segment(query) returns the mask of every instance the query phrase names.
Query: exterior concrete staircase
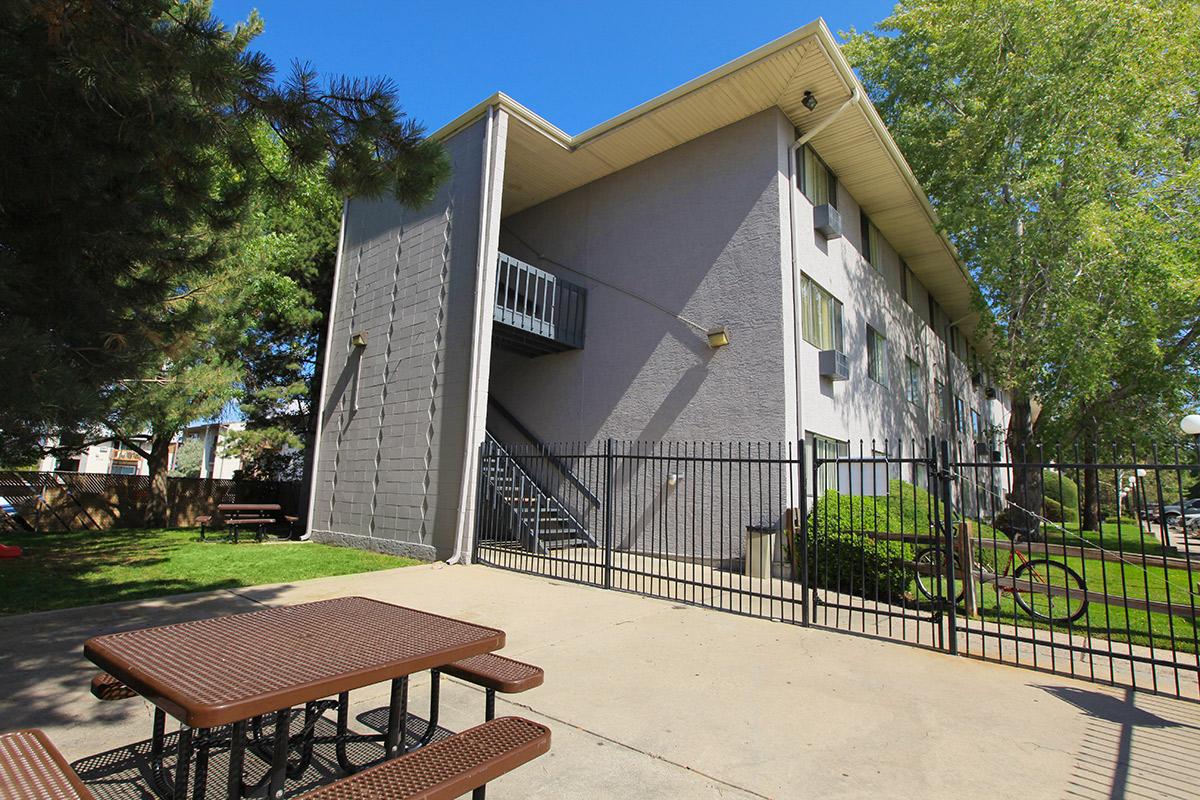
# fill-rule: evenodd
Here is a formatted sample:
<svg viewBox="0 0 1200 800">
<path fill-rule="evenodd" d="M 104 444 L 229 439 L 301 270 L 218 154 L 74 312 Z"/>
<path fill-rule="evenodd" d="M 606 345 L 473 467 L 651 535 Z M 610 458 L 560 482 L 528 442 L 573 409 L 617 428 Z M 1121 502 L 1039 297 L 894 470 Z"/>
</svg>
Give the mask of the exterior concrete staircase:
<svg viewBox="0 0 1200 800">
<path fill-rule="evenodd" d="M 504 541 L 529 552 L 541 554 L 568 548 L 597 546 L 596 540 L 574 514 L 548 490 L 531 476 L 501 443 L 488 432 L 481 462 L 481 490 L 484 507 L 480 522 L 480 536 L 491 542 Z"/>
</svg>

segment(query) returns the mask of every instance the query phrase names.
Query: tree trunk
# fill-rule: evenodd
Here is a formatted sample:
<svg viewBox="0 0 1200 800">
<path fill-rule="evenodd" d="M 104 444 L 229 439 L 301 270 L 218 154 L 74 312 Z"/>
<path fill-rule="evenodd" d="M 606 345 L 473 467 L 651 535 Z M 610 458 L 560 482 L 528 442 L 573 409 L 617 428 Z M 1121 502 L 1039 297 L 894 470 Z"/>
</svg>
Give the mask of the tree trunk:
<svg viewBox="0 0 1200 800">
<path fill-rule="evenodd" d="M 1084 452 L 1083 497 L 1081 521 L 1081 530 L 1100 531 L 1100 497 L 1099 470 L 1094 466 L 1097 462 L 1097 450 L 1094 442 L 1090 442 L 1085 445 Z"/>
<path fill-rule="evenodd" d="M 148 524 L 153 527 L 166 527 L 170 524 L 169 513 L 168 480 L 170 445 L 173 438 L 173 434 L 155 434 L 149 452 L 148 465 L 150 477 L 150 494 L 147 517 Z"/>
<path fill-rule="evenodd" d="M 1043 495 L 1043 465 L 1037 461 L 1037 455 L 1033 448 L 1033 418 L 1030 398 L 1021 391 L 1015 391 L 1006 441 L 1013 464 L 1012 486 L 1008 496 L 1009 504 L 1007 510 L 1008 532 L 1029 541 L 1040 541 L 1042 537 L 1040 524 Z"/>
</svg>

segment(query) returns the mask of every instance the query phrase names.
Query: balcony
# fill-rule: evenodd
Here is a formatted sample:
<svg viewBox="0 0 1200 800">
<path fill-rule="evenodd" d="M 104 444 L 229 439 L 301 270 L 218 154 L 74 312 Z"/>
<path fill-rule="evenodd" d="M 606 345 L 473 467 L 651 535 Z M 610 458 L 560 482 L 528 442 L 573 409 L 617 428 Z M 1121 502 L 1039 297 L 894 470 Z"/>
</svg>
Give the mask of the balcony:
<svg viewBox="0 0 1200 800">
<path fill-rule="evenodd" d="M 586 301 L 586 290 L 557 276 L 502 253 L 498 256 L 498 270 L 494 311 L 493 341 L 499 347 L 531 357 L 583 348 Z"/>
</svg>

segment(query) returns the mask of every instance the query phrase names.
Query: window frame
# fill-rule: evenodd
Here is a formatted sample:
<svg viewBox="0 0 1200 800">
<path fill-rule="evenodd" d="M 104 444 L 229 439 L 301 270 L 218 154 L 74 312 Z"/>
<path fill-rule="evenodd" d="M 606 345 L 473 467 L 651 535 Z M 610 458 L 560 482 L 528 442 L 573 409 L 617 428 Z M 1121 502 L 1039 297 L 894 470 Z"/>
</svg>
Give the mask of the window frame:
<svg viewBox="0 0 1200 800">
<path fill-rule="evenodd" d="M 905 394 L 908 402 L 918 405 L 922 404 L 924 397 L 923 384 L 920 363 L 910 356 L 906 356 Z"/>
<path fill-rule="evenodd" d="M 867 375 L 871 380 L 880 385 L 886 387 L 890 386 L 890 374 L 888 354 L 888 342 L 885 334 L 868 324 L 867 329 Z"/>
<path fill-rule="evenodd" d="M 801 273 L 801 332 L 803 340 L 821 350 L 834 350 L 841 353 L 845 353 L 844 328 L 844 305 L 840 300 L 805 273 Z"/>
<path fill-rule="evenodd" d="M 826 203 L 836 209 L 838 207 L 837 196 L 838 180 L 836 175 L 811 146 L 806 144 L 796 152 L 797 166 L 797 188 L 815 207 Z M 825 198 L 823 202 L 816 191 L 810 194 L 808 185 L 810 176 L 814 177 L 818 176 L 826 182 L 824 186 Z"/>
</svg>

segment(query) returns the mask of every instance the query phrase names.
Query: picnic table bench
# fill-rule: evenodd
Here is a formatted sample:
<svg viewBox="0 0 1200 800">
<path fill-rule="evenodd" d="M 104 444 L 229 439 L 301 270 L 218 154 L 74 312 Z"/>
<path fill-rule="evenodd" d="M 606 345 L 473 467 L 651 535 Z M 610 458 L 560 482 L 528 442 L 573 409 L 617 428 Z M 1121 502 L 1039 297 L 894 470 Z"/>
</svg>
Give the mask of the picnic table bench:
<svg viewBox="0 0 1200 800">
<path fill-rule="evenodd" d="M 551 733 L 545 726 L 517 717 L 495 719 L 411 753 L 390 760 L 301 795 L 300 800 L 376 800 L 384 796 L 392 800 L 451 800 L 470 790 L 476 800 L 485 797 L 485 784 L 549 751 Z M 50 740 L 40 730 L 24 730 L 0 735 L 0 796 L 7 800 L 96 800 Z"/>
<path fill-rule="evenodd" d="M 200 540 L 206 540 L 206 529 L 211 529 L 218 521 L 231 529 L 234 544 L 239 542 L 239 529 L 245 527 L 253 527 L 257 541 L 262 542 L 265 525 L 287 524 L 290 536 L 299 517 L 284 514 L 282 507 L 279 503 L 222 503 L 217 506 L 217 514 L 200 516 L 196 519 L 200 524 Z"/>
</svg>

